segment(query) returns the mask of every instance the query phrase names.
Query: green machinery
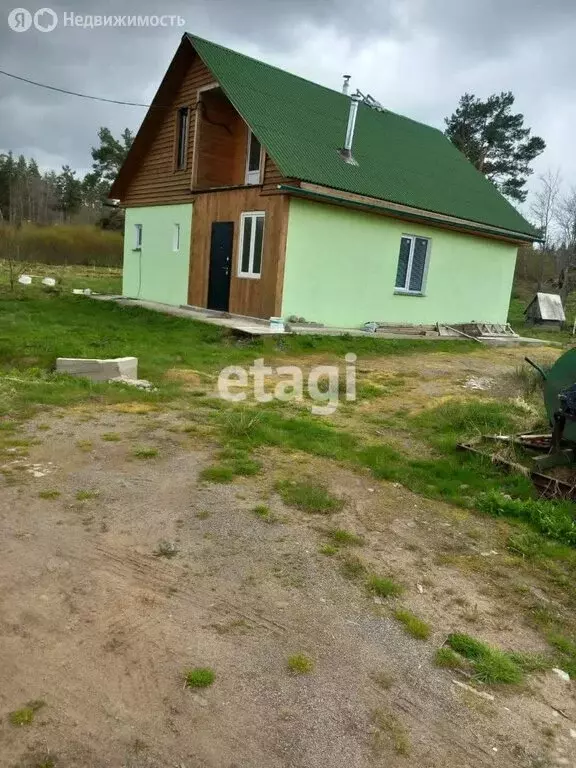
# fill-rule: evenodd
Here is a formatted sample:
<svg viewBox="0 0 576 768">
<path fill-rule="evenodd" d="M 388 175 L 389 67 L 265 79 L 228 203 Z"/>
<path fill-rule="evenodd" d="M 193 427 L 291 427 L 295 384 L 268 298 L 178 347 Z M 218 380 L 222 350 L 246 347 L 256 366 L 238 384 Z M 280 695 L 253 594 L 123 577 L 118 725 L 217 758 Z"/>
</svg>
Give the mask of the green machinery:
<svg viewBox="0 0 576 768">
<path fill-rule="evenodd" d="M 543 390 L 545 406 L 552 432 L 548 442 L 548 455 L 535 458 L 535 464 L 541 469 L 576 462 L 576 349 L 571 349 L 559 358 L 550 369 L 546 372 L 529 358 L 524 359 L 539 372 L 543 379 Z"/>
<path fill-rule="evenodd" d="M 460 449 L 486 457 L 506 470 L 523 473 L 530 477 L 542 496 L 550 498 L 566 498 L 576 501 L 576 347 L 562 355 L 549 370 L 545 371 L 536 363 L 528 358 L 524 359 L 542 375 L 544 401 L 551 432 L 514 435 L 485 435 L 459 445 Z M 519 463 L 517 455 L 499 451 L 487 450 L 485 443 L 498 443 L 516 446 L 525 455 L 531 455 L 529 465 Z M 545 470 L 564 466 L 558 476 L 551 477 Z M 572 474 L 571 465 L 575 468 Z"/>
</svg>

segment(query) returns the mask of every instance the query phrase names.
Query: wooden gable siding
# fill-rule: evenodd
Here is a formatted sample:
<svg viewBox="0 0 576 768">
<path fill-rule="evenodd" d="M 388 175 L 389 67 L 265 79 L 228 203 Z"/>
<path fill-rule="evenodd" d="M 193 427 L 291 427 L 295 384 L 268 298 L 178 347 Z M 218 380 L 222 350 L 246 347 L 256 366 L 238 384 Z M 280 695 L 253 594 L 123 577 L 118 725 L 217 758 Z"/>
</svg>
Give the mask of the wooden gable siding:
<svg viewBox="0 0 576 768">
<path fill-rule="evenodd" d="M 262 195 L 259 187 L 201 193 L 194 198 L 189 290 L 189 305 L 206 307 L 207 303 L 212 222 L 234 222 L 233 261 L 231 279 L 229 311 L 234 314 L 265 318 L 277 315 L 281 312 L 283 277 L 288 218 L 288 198 L 283 195 Z M 238 277 L 238 259 L 241 213 L 251 211 L 262 211 L 266 213 L 263 245 L 262 272 L 260 279 Z"/>
<path fill-rule="evenodd" d="M 137 167 L 128 185 L 122 204 L 126 206 L 190 202 L 191 196 L 190 192 L 193 151 L 193 140 L 198 93 L 198 89 L 214 82 L 214 77 L 189 45 L 189 51 L 183 53 L 184 65 L 179 84 L 171 94 L 160 91 L 159 98 L 166 97 L 169 108 L 165 110 L 146 151 L 139 159 Z M 175 170 L 177 115 L 177 109 L 183 106 L 188 106 L 190 110 L 186 169 Z"/>
<path fill-rule="evenodd" d="M 199 97 L 198 90 L 217 82 L 215 77 L 188 43 L 184 43 L 178 51 L 135 140 L 133 149 L 113 190 L 125 207 L 190 202 L 191 196 L 193 161 L 202 173 L 196 180 L 196 187 L 203 188 L 244 184 L 248 129 L 245 122 L 226 98 L 212 96 L 209 90 L 199 94 L 204 103 L 196 116 Z M 186 105 L 190 109 L 186 169 L 175 169 L 177 122 L 177 109 Z M 275 190 L 280 183 L 295 183 L 282 176 L 272 160 L 266 154 L 263 184 L 264 190 Z M 194 155 L 195 134 L 197 125 L 199 137 L 198 148 L 205 157 L 206 162 L 200 162 Z M 233 147 L 228 132 L 213 123 L 221 123 L 230 127 L 234 138 Z M 201 131 L 203 125 L 211 130 Z"/>
</svg>

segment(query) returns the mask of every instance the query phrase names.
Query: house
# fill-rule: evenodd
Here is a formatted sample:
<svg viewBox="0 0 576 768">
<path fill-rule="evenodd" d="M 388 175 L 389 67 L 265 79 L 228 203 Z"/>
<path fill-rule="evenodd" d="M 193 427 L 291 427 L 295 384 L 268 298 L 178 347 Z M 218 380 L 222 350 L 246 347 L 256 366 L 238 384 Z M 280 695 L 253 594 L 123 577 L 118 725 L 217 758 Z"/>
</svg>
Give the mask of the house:
<svg viewBox="0 0 576 768">
<path fill-rule="evenodd" d="M 186 305 L 259 318 L 295 316 L 331 326 L 356 327 L 368 321 L 396 324 L 506 323 L 518 245 L 537 240 L 537 232 L 437 129 L 316 84 L 193 35 L 185 33 L 110 193 L 126 210 L 123 294 L 173 305 Z"/>
<path fill-rule="evenodd" d="M 561 295 L 538 292 L 524 311 L 527 323 L 545 326 L 551 329 L 561 329 L 566 320 Z"/>
</svg>

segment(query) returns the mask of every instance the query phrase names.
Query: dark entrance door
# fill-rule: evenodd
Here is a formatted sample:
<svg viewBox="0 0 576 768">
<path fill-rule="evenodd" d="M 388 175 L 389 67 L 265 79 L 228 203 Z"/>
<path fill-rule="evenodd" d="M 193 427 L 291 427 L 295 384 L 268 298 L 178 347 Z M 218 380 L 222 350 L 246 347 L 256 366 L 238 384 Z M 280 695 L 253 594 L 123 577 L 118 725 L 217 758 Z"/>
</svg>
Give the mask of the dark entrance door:
<svg viewBox="0 0 576 768">
<path fill-rule="evenodd" d="M 208 295 L 207 308 L 213 310 L 228 311 L 233 248 L 234 222 L 212 222 Z"/>
</svg>

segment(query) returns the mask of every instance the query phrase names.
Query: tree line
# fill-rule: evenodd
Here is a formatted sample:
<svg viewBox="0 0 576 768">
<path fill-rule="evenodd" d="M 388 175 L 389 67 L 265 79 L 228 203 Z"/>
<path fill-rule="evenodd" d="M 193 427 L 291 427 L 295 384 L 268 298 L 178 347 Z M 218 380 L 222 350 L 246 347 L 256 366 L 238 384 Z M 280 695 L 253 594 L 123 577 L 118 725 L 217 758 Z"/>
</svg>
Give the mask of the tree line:
<svg viewBox="0 0 576 768">
<path fill-rule="evenodd" d="M 45 225 L 61 223 L 94 223 L 106 228 L 118 228 L 122 226 L 120 211 L 105 205 L 111 184 L 124 160 L 133 140 L 133 134 L 126 128 L 117 140 L 108 128 L 103 127 L 98 130 L 99 146 L 91 148 L 92 170 L 81 179 L 69 165 L 64 165 L 60 172 L 50 171 L 41 172 L 35 159 L 20 155 L 16 157 L 10 152 L 0 155 L 0 224 L 5 223 L 18 227 L 25 223 Z"/>
</svg>

